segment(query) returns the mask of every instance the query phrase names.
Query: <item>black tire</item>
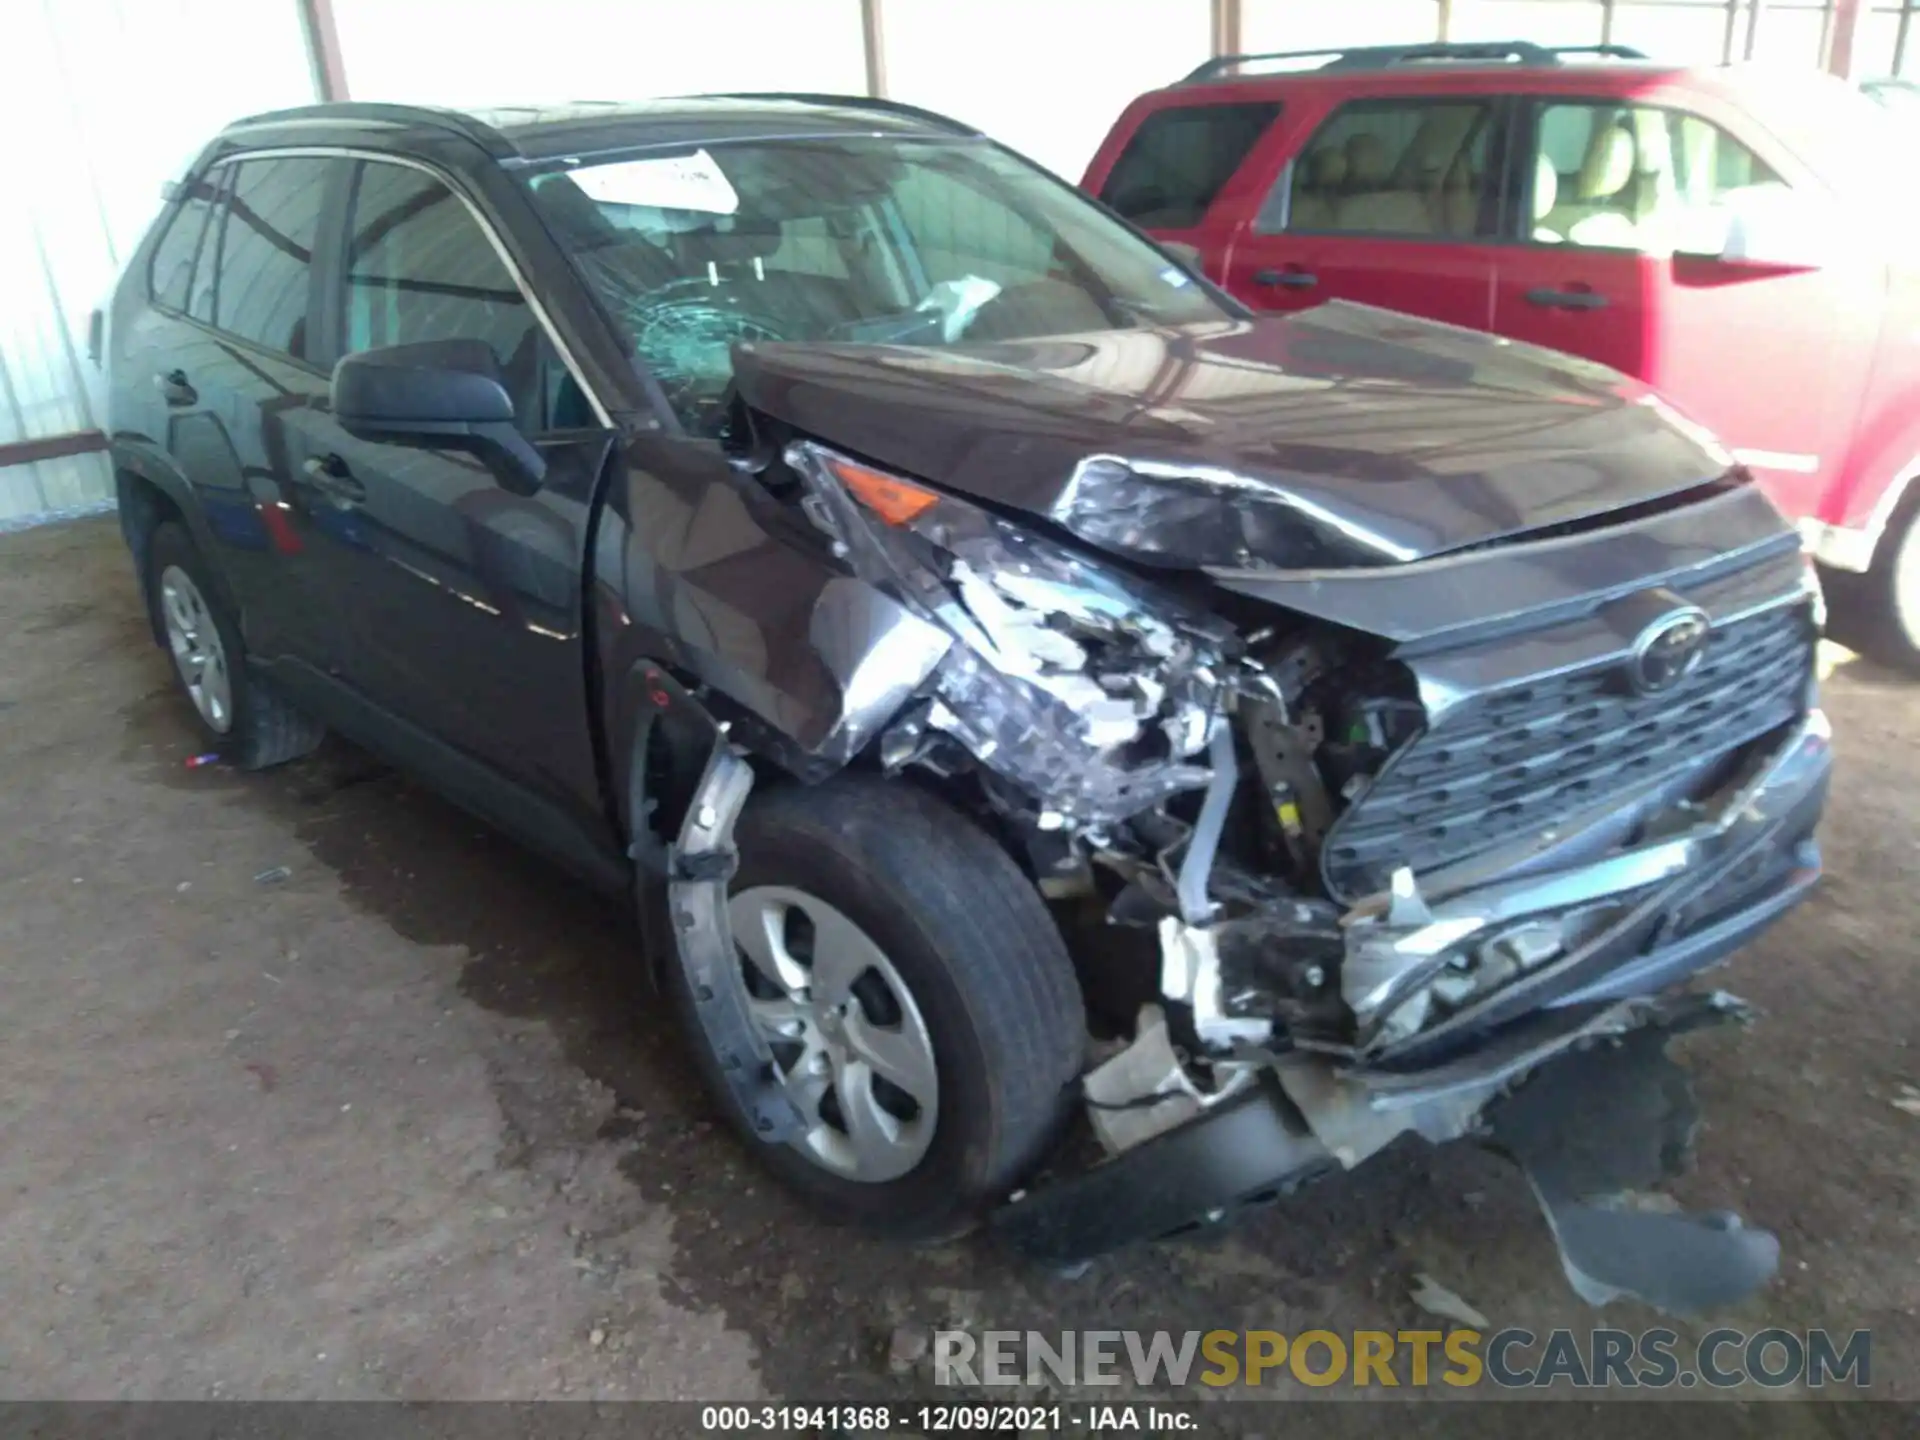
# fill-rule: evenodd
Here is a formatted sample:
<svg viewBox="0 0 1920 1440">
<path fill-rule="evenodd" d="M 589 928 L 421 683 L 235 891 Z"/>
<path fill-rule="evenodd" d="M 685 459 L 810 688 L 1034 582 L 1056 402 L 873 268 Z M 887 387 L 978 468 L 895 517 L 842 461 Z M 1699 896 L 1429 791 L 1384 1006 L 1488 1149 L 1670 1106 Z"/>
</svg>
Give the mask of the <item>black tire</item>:
<svg viewBox="0 0 1920 1440">
<path fill-rule="evenodd" d="M 735 830 L 741 860 L 731 893 L 767 884 L 802 889 L 838 910 L 875 941 L 909 989 L 926 1023 L 937 1067 L 938 1111 L 931 1142 L 915 1167 L 897 1179 L 869 1184 L 835 1174 L 792 1146 L 759 1140 L 734 1099 L 695 1019 L 682 965 L 668 956 L 666 977 L 704 1079 L 737 1130 L 765 1164 L 826 1219 L 892 1238 L 933 1241 L 965 1232 L 1045 1159 L 1073 1108 L 1087 1043 L 1084 1005 L 1064 943 L 1035 886 L 1000 846 L 968 818 L 910 784 L 845 774 L 816 788 L 786 787 L 753 797 Z"/>
<path fill-rule="evenodd" d="M 1822 582 L 1829 608 L 1827 633 L 1838 642 L 1883 665 L 1920 679 L 1920 512 L 1920 490 L 1903 500 L 1877 545 L 1871 567 L 1864 575 L 1822 569 Z"/>
<path fill-rule="evenodd" d="M 160 579 L 171 566 L 184 571 L 203 600 L 217 630 L 226 659 L 231 693 L 231 720 L 224 733 L 208 722 L 193 701 L 185 679 L 171 651 L 168 656 L 177 683 L 208 749 L 240 769 L 259 769 L 296 759 L 314 750 L 325 733 L 321 725 L 296 709 L 249 669 L 241 633 L 206 563 L 185 527 L 175 520 L 160 524 L 149 539 L 145 580 L 147 602 L 158 634 L 166 634 Z"/>
</svg>

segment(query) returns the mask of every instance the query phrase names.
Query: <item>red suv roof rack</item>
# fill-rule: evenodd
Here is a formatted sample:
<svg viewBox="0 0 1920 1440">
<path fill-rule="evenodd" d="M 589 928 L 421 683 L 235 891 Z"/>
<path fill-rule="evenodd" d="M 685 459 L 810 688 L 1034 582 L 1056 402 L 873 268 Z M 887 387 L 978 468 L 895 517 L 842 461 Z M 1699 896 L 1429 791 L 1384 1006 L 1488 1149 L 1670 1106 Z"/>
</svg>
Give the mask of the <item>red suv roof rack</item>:
<svg viewBox="0 0 1920 1440">
<path fill-rule="evenodd" d="M 1309 68 L 1327 70 L 1383 69 L 1406 64 L 1441 62 L 1540 65 L 1559 65 L 1574 56 L 1645 61 L 1646 53 L 1626 45 L 1608 44 L 1569 46 L 1544 46 L 1525 41 L 1499 42 L 1441 43 L 1226 55 L 1211 58 L 1182 79 L 1182 84 L 1199 83 L 1218 79 L 1244 64 L 1277 60 L 1309 60 L 1325 58 L 1321 65 Z"/>
</svg>

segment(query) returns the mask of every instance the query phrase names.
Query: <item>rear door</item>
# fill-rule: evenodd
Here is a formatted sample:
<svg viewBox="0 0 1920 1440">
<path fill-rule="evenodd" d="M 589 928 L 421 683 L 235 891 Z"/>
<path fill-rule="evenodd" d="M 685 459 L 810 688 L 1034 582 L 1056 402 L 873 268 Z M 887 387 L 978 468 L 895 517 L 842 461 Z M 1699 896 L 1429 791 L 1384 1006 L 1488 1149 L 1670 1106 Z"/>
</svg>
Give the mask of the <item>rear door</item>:
<svg viewBox="0 0 1920 1440">
<path fill-rule="evenodd" d="M 1230 205 L 1224 202 L 1235 176 L 1282 112 L 1281 102 L 1273 98 L 1165 104 L 1142 117 L 1093 189 L 1099 199 L 1124 218 L 1162 241 L 1191 247 L 1200 253 L 1206 275 L 1219 281 L 1231 233 Z M 1103 158 L 1097 157 L 1089 178 L 1101 174 Z"/>
<path fill-rule="evenodd" d="M 1845 240 L 1834 197 L 1760 135 L 1735 133 L 1742 117 L 1704 97 L 1655 95 L 1640 103 L 1540 98 L 1534 105 L 1532 232 L 1504 254 L 1496 325 L 1502 334 L 1587 356 L 1645 380 L 1725 441 L 1792 517 L 1813 515 L 1824 489 L 1841 474 L 1872 362 L 1885 288 L 1885 266 Z M 1732 211 L 1760 202 L 1830 217 L 1834 244 L 1802 264 L 1722 259 Z"/>
<path fill-rule="evenodd" d="M 291 518 L 291 480 L 302 458 L 300 416 L 325 399 L 327 379 L 310 349 L 311 279 L 316 238 L 340 164 L 314 156 L 247 156 L 215 166 L 196 180 L 153 255 L 152 301 L 128 349 L 128 364 L 148 371 L 167 449 L 193 489 L 211 560 L 231 586 L 249 652 L 265 662 L 312 652 L 323 643 L 305 580 L 303 547 Z"/>
<path fill-rule="evenodd" d="M 1263 311 L 1296 311 L 1334 299 L 1357 301 L 1484 330 L 1493 328 L 1496 263 L 1493 245 L 1501 226 L 1507 106 L 1490 98 L 1413 95 L 1351 101 L 1334 109 L 1298 150 L 1233 246 L 1224 283 L 1237 297 Z"/>
</svg>

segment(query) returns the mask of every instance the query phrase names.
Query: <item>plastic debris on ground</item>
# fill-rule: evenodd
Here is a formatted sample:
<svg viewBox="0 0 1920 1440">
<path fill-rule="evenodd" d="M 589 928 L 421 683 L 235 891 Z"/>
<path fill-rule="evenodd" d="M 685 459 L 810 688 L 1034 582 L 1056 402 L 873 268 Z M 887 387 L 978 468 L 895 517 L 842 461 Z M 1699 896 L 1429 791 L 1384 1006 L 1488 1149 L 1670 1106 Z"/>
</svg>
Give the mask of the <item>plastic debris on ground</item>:
<svg viewBox="0 0 1920 1440">
<path fill-rule="evenodd" d="M 1455 1292 L 1440 1284 L 1427 1274 L 1421 1273 L 1414 1277 L 1415 1283 L 1409 1294 L 1412 1302 L 1422 1310 L 1466 1327 L 1484 1332 L 1491 1329 L 1491 1324 L 1485 1316 Z"/>
</svg>

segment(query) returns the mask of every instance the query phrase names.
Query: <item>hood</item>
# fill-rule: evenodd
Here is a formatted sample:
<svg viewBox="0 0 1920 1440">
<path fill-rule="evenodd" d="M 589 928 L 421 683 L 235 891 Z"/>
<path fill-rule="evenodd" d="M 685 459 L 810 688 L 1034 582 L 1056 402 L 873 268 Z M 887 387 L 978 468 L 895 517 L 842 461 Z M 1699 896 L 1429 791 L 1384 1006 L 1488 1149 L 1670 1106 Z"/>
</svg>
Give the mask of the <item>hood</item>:
<svg viewBox="0 0 1920 1440">
<path fill-rule="evenodd" d="M 1186 503 L 1217 496 L 1227 505 L 1254 496 L 1283 507 L 1285 542 L 1267 525 L 1236 555 L 1161 553 L 1161 563 L 1352 567 L 1408 562 L 1646 504 L 1721 478 L 1733 464 L 1726 452 L 1633 379 L 1567 355 L 1370 307 L 1336 302 L 1293 316 L 938 348 L 881 345 L 771 344 L 739 348 L 735 377 L 746 404 L 858 456 L 998 507 L 1061 520 L 1092 462 L 1111 498 L 1114 476 L 1145 476 Z"/>
</svg>

